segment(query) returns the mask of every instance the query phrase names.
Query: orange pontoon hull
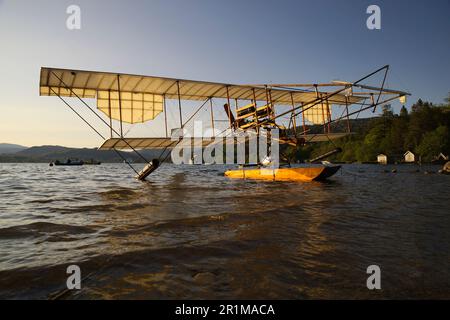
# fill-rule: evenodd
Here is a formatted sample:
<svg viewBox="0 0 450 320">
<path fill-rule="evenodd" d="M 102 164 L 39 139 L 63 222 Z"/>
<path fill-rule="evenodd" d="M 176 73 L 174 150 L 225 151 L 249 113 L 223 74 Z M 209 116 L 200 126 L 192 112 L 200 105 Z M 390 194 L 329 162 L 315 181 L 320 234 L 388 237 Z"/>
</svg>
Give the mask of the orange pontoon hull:
<svg viewBox="0 0 450 320">
<path fill-rule="evenodd" d="M 231 170 L 224 172 L 226 177 L 239 179 L 256 179 L 265 180 L 288 181 L 296 181 L 307 182 L 324 180 L 333 175 L 339 170 L 341 166 L 323 166 L 321 167 L 307 167 L 287 168 L 271 169 L 267 168 L 249 169 Z"/>
</svg>

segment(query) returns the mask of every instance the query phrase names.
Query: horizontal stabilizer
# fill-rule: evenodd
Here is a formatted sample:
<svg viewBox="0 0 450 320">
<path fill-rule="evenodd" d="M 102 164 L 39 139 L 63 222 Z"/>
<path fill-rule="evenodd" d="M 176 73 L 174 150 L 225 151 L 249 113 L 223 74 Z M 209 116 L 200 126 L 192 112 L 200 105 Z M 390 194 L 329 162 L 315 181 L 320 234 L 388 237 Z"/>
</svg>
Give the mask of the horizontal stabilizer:
<svg viewBox="0 0 450 320">
<path fill-rule="evenodd" d="M 99 148 L 99 150 L 110 150 L 114 149 L 119 150 L 128 150 L 135 149 L 139 150 L 148 149 L 161 149 L 172 148 L 179 144 L 183 144 L 192 145 L 198 146 L 200 143 L 203 147 L 209 145 L 213 141 L 209 138 L 204 138 L 202 141 L 201 138 L 184 138 L 180 140 L 173 140 L 170 138 L 158 138 L 154 137 L 152 138 L 111 138 L 105 141 Z"/>
<path fill-rule="evenodd" d="M 339 139 L 349 135 L 351 135 L 351 133 L 331 133 L 327 134 L 308 134 L 304 136 L 305 140 L 306 143 L 321 142 L 325 142 L 327 141 Z"/>
</svg>

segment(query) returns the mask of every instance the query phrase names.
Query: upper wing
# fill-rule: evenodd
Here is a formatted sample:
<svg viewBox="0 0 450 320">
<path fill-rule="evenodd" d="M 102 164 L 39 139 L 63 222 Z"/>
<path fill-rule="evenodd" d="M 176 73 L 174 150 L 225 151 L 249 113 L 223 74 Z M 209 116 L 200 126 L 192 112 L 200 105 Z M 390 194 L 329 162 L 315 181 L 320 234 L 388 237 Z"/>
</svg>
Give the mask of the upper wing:
<svg viewBox="0 0 450 320">
<path fill-rule="evenodd" d="M 94 98 L 99 91 L 108 92 L 118 92 L 118 75 L 120 79 L 120 91 L 126 93 L 143 93 L 164 96 L 169 99 L 178 99 L 178 84 L 180 88 L 180 100 L 204 100 L 211 97 L 216 98 L 250 100 L 267 101 L 267 93 L 265 88 L 258 86 L 230 84 L 160 77 L 103 72 L 50 68 L 42 67 L 40 78 L 40 95 L 55 95 L 50 88 L 62 96 L 74 96 L 71 90 L 81 97 Z M 291 93 L 295 104 L 312 102 L 316 97 L 316 92 L 305 92 L 297 90 L 290 90 L 270 88 L 271 99 L 274 103 L 292 105 Z M 330 103 L 339 104 L 346 104 L 346 98 L 345 94 L 337 94 L 330 98 Z M 349 103 L 354 103 L 361 101 L 362 97 L 350 97 Z"/>
</svg>

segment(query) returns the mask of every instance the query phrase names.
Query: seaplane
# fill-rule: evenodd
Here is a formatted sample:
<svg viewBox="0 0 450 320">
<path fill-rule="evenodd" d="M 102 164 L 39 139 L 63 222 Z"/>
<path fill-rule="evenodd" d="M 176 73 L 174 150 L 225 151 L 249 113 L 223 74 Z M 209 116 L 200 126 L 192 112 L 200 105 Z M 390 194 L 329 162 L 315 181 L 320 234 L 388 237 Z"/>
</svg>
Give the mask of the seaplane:
<svg viewBox="0 0 450 320">
<path fill-rule="evenodd" d="M 286 148 L 300 148 L 310 143 L 333 141 L 352 134 L 350 120 L 366 110 L 375 111 L 377 107 L 398 99 L 404 104 L 409 93 L 385 87 L 390 65 L 386 65 L 354 81 L 332 81 L 328 83 L 248 84 L 232 84 L 110 72 L 76 70 L 46 67 L 40 69 L 39 96 L 56 96 L 103 140 L 98 150 L 114 150 L 136 174 L 136 179 L 144 181 L 165 161 L 174 149 L 187 146 L 203 149 L 214 147 L 225 147 L 227 154 L 233 155 L 238 144 L 248 145 L 252 139 L 276 141 L 282 160 L 275 161 L 273 143 L 259 149 L 256 158 L 241 157 L 237 168 L 225 171 L 224 175 L 232 179 L 256 179 L 307 182 L 325 180 L 337 172 L 341 166 L 326 163 L 321 165 L 297 166 L 279 150 Z M 157 136 L 130 136 L 123 127 L 151 123 L 163 117 L 164 123 L 163 132 Z M 186 126 L 206 111 L 213 134 L 199 137 L 184 133 Z M 146 164 L 142 170 L 137 170 L 119 151 L 132 151 Z M 94 126 L 73 103 L 68 102 L 74 98 L 82 108 L 93 114 L 109 134 Z M 169 128 L 167 113 L 176 109 L 178 116 L 176 127 Z M 146 158 L 142 150 L 160 150 L 160 156 L 151 160 Z M 342 150 L 336 148 L 310 161 L 316 163 Z M 368 85 L 367 81 L 374 77 L 380 78 L 380 85 Z M 186 119 L 186 106 L 195 104 L 192 114 Z M 218 112 L 225 115 L 225 120 L 214 119 Z M 214 155 L 222 157 L 223 149 L 217 148 Z M 321 131 L 311 132 L 312 125 Z M 219 122 L 223 127 L 217 129 Z"/>
</svg>

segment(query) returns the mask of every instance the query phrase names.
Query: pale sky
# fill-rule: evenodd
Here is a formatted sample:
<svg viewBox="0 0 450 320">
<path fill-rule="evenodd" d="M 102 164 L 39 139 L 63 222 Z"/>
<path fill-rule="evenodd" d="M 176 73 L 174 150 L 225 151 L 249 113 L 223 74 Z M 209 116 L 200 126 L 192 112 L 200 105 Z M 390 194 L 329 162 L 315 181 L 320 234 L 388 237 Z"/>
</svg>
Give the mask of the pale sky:
<svg viewBox="0 0 450 320">
<path fill-rule="evenodd" d="M 28 146 L 36 145 L 99 146 L 102 140 L 79 120 L 57 97 L 40 97 L 38 93 L 39 73 L 42 66 L 118 72 L 231 83 L 325 82 L 338 79 L 351 81 L 386 64 L 392 65 L 388 86 L 413 93 L 408 105 L 420 98 L 440 104 L 450 89 L 450 4 L 449 0 L 423 1 L 366 1 L 362 0 L 332 1 L 223 1 L 191 0 L 167 1 L 56 0 L 50 1 L 0 0 L 0 37 L 1 41 L 0 78 L 0 142 L 16 143 Z M 382 13 L 381 30 L 369 30 L 366 26 L 366 8 L 371 4 L 379 4 Z M 67 30 L 66 25 L 66 9 L 71 3 L 81 7 L 81 30 Z M 163 115 L 139 129 L 150 136 L 161 132 Z M 177 109 L 173 108 L 169 113 L 169 119 L 176 118 Z M 393 105 L 398 112 L 399 105 Z"/>
</svg>

